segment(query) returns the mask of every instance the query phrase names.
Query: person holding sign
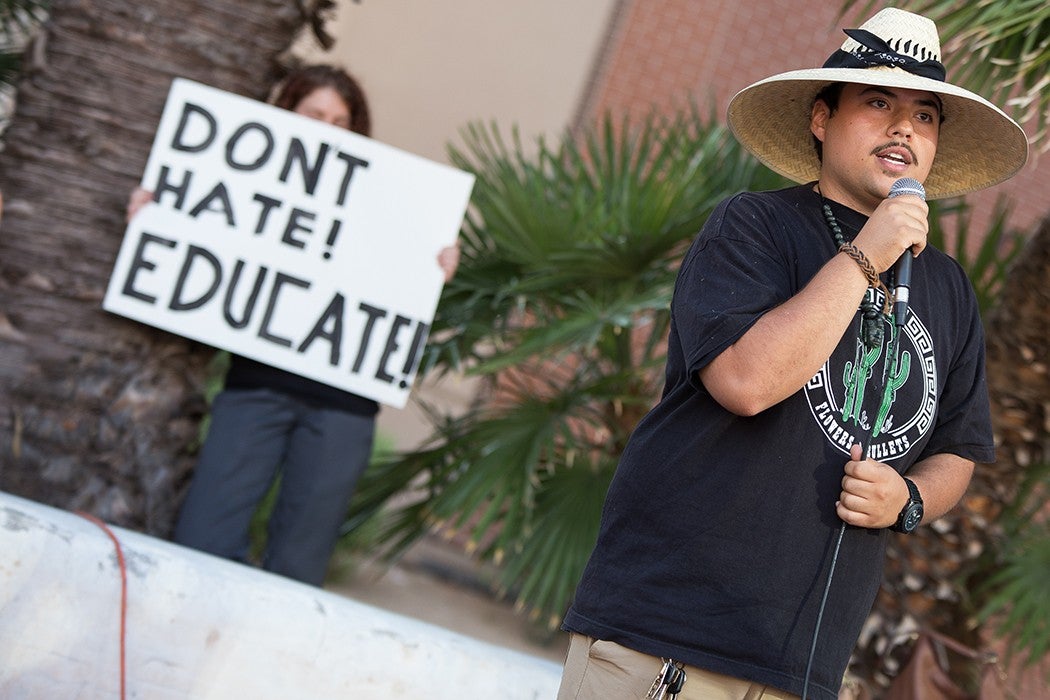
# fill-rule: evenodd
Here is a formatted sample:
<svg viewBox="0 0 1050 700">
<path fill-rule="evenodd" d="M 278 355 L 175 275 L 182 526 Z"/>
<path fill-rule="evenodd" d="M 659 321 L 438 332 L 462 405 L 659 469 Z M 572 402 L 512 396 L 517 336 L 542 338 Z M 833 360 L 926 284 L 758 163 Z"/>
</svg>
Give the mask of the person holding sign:
<svg viewBox="0 0 1050 700">
<path fill-rule="evenodd" d="M 246 561 L 249 548 L 249 528 L 254 513 L 276 479 L 281 481 L 270 519 L 263 566 L 266 570 L 317 586 L 322 584 L 351 495 L 371 456 L 377 401 L 235 354 L 231 358 L 224 389 L 213 401 L 210 427 L 187 496 L 179 513 L 173 537 L 176 543 L 237 561 Z M 312 65 L 293 71 L 277 89 L 273 105 L 369 137 L 371 125 L 368 105 L 360 84 L 344 71 L 328 65 Z M 437 259 L 447 281 L 454 274 L 460 256 L 457 246 L 442 249 Z M 153 198 L 153 193 L 138 187 L 128 201 L 128 219 Z"/>
</svg>

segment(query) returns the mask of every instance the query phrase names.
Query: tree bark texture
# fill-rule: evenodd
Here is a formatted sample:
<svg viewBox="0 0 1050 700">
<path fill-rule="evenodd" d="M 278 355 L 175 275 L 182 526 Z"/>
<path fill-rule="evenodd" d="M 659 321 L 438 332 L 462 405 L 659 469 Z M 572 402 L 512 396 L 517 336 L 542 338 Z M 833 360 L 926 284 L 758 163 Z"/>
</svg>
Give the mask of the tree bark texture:
<svg viewBox="0 0 1050 700">
<path fill-rule="evenodd" d="M 61 508 L 86 510 L 110 522 L 160 535 L 168 534 L 193 460 L 192 450 L 204 410 L 203 383 L 212 349 L 104 312 L 101 303 L 123 234 L 126 200 L 142 174 L 172 78 L 181 76 L 261 100 L 279 72 L 279 61 L 304 23 L 304 11 L 295 0 L 224 0 L 169 2 L 156 0 L 53 0 L 50 18 L 27 53 L 16 105 L 0 160 L 0 185 L 5 203 L 0 239 L 0 489 Z"/>
</svg>

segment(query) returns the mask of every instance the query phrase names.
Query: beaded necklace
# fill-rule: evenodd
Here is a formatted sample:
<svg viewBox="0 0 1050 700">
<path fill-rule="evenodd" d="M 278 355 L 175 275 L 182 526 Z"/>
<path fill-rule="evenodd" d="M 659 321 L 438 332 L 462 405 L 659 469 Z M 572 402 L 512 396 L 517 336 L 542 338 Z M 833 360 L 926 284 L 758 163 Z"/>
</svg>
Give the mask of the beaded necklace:
<svg viewBox="0 0 1050 700">
<path fill-rule="evenodd" d="M 887 288 L 878 277 L 873 268 L 869 270 L 870 265 L 860 252 L 846 239 L 830 205 L 824 198 L 818 186 L 817 191 L 821 198 L 823 215 L 832 234 L 838 250 L 846 252 L 861 265 L 869 279 L 869 286 L 864 299 L 860 305 L 861 319 L 860 339 L 867 349 L 881 347 L 884 339 L 884 320 L 889 317 L 889 294 Z M 881 306 L 876 302 L 878 289 L 883 292 L 883 302 Z"/>
</svg>

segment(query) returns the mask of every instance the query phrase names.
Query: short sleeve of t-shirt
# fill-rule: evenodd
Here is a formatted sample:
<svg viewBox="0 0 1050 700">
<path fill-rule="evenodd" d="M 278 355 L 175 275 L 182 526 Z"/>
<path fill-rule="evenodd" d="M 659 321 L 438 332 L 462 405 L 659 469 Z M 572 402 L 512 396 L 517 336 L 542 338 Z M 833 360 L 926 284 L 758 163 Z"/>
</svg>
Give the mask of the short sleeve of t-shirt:
<svg viewBox="0 0 1050 700">
<path fill-rule="evenodd" d="M 985 368 L 985 340 L 978 308 L 969 281 L 953 260 L 952 265 L 957 274 L 945 282 L 944 296 L 969 302 L 944 306 L 942 313 L 954 310 L 959 314 L 952 326 L 958 329 L 958 336 L 948 370 L 949 374 L 938 401 L 936 427 L 918 459 L 945 452 L 955 454 L 971 461 L 989 463 L 995 460 L 994 439 L 991 432 L 991 419 Z"/>
<path fill-rule="evenodd" d="M 680 348 L 690 377 L 743 335 L 765 312 L 783 302 L 795 293 L 786 260 L 784 237 L 779 235 L 783 223 L 773 223 L 762 202 L 745 193 L 723 202 L 710 218 L 693 244 L 679 271 L 672 308 Z"/>
</svg>

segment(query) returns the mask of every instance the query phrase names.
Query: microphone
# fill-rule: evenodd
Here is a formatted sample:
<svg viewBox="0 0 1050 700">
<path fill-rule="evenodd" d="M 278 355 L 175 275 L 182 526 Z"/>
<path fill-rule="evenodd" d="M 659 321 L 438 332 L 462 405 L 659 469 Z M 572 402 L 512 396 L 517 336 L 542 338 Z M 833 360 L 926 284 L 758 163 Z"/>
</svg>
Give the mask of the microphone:
<svg viewBox="0 0 1050 700">
<path fill-rule="evenodd" d="M 895 286 L 893 291 L 894 297 L 894 321 L 897 328 L 903 327 L 905 323 L 909 301 L 913 256 L 910 249 L 905 251 L 894 265 L 894 272 Z M 925 190 L 920 182 L 912 178 L 905 177 L 897 180 L 891 185 L 887 198 L 905 195 L 916 195 L 925 200 Z"/>
</svg>

